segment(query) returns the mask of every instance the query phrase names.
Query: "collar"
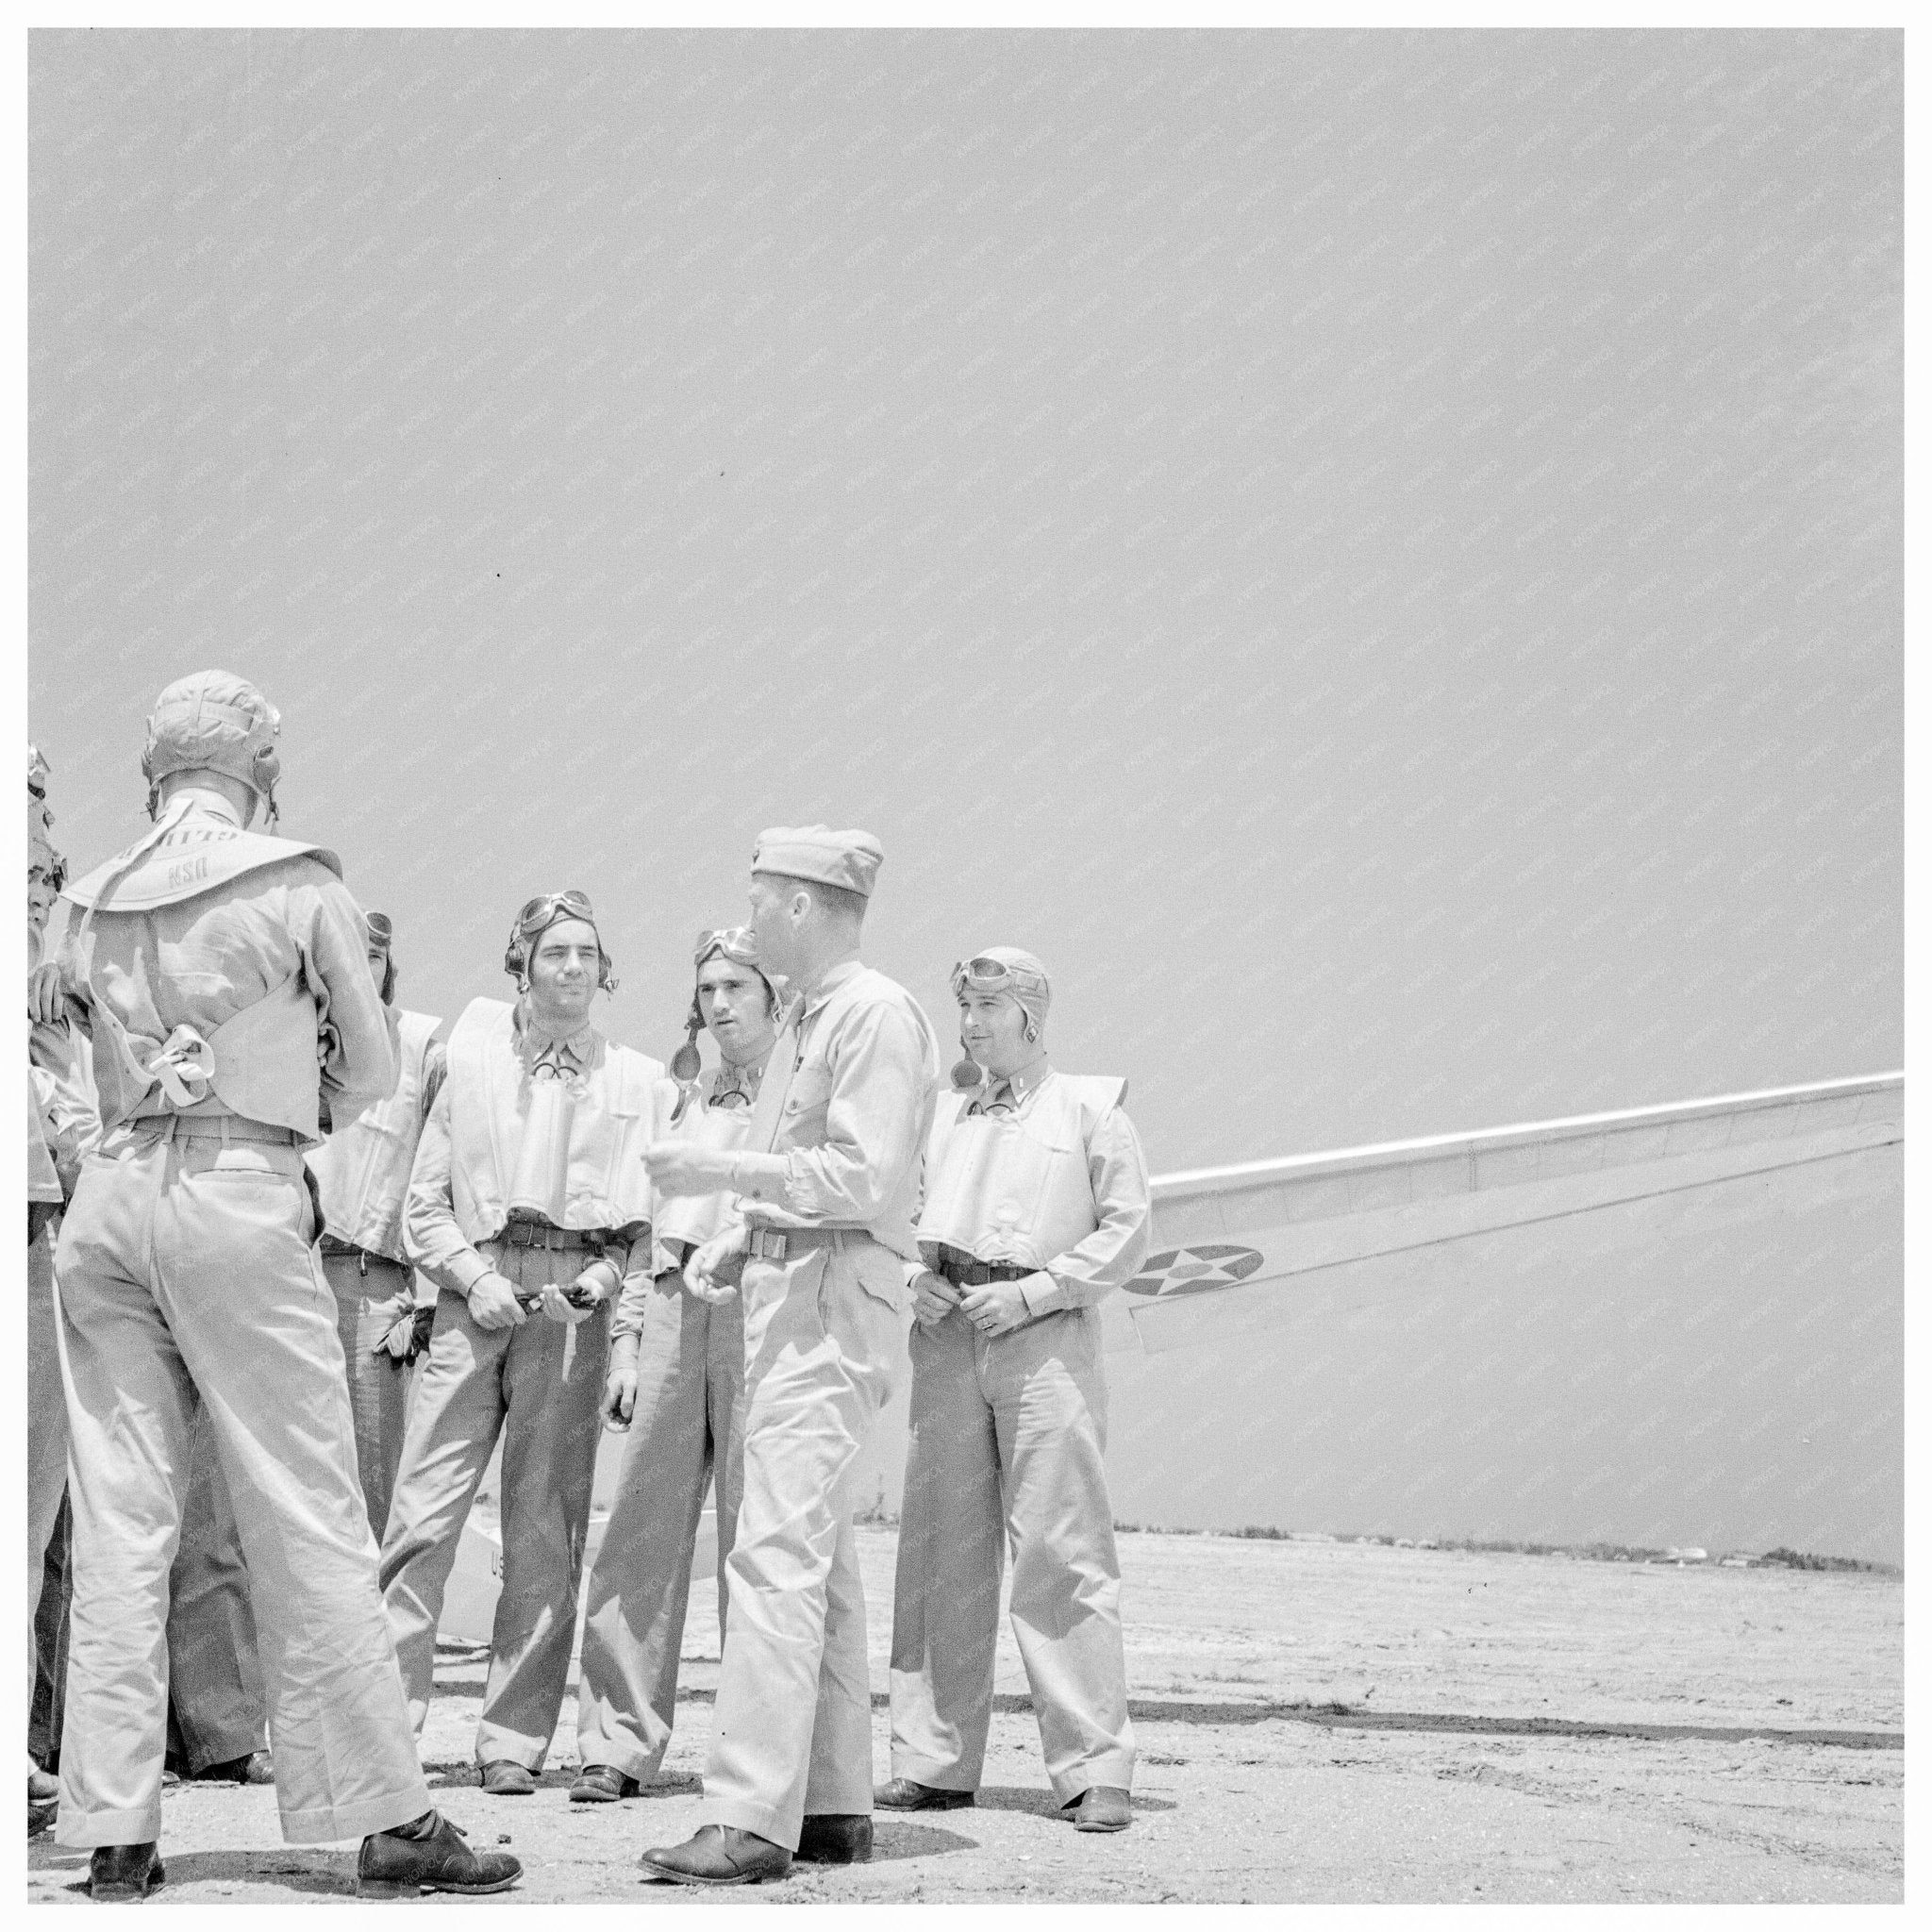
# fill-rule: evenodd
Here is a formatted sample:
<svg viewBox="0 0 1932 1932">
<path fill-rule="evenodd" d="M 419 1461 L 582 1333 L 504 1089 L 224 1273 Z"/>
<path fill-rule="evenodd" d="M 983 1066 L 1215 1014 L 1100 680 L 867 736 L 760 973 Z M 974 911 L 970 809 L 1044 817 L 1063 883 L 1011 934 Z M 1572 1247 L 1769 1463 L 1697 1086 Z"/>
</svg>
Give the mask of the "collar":
<svg viewBox="0 0 1932 1932">
<path fill-rule="evenodd" d="M 593 1059 L 597 1035 L 593 1024 L 588 1020 L 576 1030 L 567 1035 L 553 1036 L 538 1023 L 526 1001 L 520 998 L 513 1009 L 513 1035 L 520 1052 L 527 1058 L 535 1059 L 553 1050 L 567 1052 L 582 1066 L 589 1067 Z"/>
<path fill-rule="evenodd" d="M 714 1100 L 724 1093 L 736 1091 L 755 1100 L 772 1057 L 772 1048 L 768 1047 L 763 1053 L 752 1060 L 737 1065 L 722 1061 L 715 1070 L 709 1087 L 708 1098 Z"/>
<path fill-rule="evenodd" d="M 1007 1076 L 995 1078 L 989 1076 L 987 1087 L 968 1103 L 969 1111 L 975 1107 L 983 1110 L 1002 1095 L 1015 1110 L 1021 1108 L 1055 1072 L 1043 1053 L 1026 1066 Z"/>
<path fill-rule="evenodd" d="M 808 994 L 803 994 L 797 1015 L 801 1021 L 818 1010 L 835 991 L 865 969 L 861 961 L 855 958 L 841 962 L 829 969 Z"/>
<path fill-rule="evenodd" d="M 240 815 L 228 801 L 212 792 L 194 794 L 190 800 L 184 817 L 206 816 L 213 818 L 237 829 L 241 829 Z"/>
</svg>

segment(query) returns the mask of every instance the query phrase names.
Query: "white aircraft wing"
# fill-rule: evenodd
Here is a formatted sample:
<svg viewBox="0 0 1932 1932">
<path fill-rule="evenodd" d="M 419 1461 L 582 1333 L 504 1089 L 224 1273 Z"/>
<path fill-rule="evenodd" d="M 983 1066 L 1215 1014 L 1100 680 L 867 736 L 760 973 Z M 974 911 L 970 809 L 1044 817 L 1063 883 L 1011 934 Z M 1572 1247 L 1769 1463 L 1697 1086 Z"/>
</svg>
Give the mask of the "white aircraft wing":
<svg viewBox="0 0 1932 1932">
<path fill-rule="evenodd" d="M 1107 1345 L 1152 1352 L 1211 1341 L 1229 1316 L 1264 1317 L 1268 1299 L 1294 1293 L 1297 1278 L 1360 1261 L 1807 1164 L 1839 1163 L 1853 1187 L 1851 1156 L 1903 1141 L 1903 1074 L 1875 1075 L 1156 1176 L 1153 1249 L 1140 1276 L 1103 1305 Z"/>
</svg>

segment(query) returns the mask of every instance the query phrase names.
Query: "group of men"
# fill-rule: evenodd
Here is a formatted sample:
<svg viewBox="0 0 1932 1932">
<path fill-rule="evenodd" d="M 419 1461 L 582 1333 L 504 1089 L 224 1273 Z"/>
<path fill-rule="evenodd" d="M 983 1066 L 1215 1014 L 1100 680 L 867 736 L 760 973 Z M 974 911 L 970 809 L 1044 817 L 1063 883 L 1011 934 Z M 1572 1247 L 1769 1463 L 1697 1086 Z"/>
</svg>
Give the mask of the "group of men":
<svg viewBox="0 0 1932 1932">
<path fill-rule="evenodd" d="M 792 1862 L 869 1858 L 874 1813 L 973 1804 L 988 1742 L 1003 1564 L 1012 1545 L 1012 1617 L 1055 1791 L 1077 1829 L 1124 1829 L 1134 1767 L 1108 1501 L 1097 1301 L 1136 1274 L 1148 1245 L 1148 1180 L 1119 1081 L 1069 1077 L 1047 1060 L 1048 975 L 1032 954 L 992 946 L 954 968 L 963 1054 L 942 1092 L 934 1029 L 908 991 L 860 961 L 863 923 L 884 854 L 871 835 L 817 825 L 763 832 L 752 856 L 749 923 L 700 936 L 687 1040 L 667 1069 L 598 1030 L 592 1003 L 617 984 L 589 899 L 562 891 L 525 903 L 505 950 L 515 1000 L 474 1000 L 451 1026 L 397 1008 L 392 924 L 358 907 L 327 850 L 274 836 L 277 715 L 252 685 L 207 672 L 163 691 L 147 730 L 148 831 L 71 885 L 48 838 L 44 766 L 29 756 L 30 1596 L 66 1487 L 72 1601 L 58 1787 L 29 1759 L 29 1805 L 91 1857 L 94 1898 L 143 1898 L 163 1881 L 158 1843 L 171 1686 L 182 1738 L 209 1703 L 266 1713 L 201 1754 L 230 1775 L 272 1774 L 288 1840 L 359 1840 L 363 1890 L 496 1891 L 517 1881 L 516 1858 L 475 1849 L 432 1807 L 418 1756 L 444 1596 L 465 1519 L 499 1441 L 503 1570 L 475 1751 L 487 1791 L 533 1791 L 565 1696 L 580 1592 L 586 1597 L 574 1802 L 619 1802 L 657 1774 L 670 1738 L 694 1542 L 708 1487 L 715 1490 L 723 1648 L 697 1834 L 643 1854 L 644 1876 L 702 1886 L 782 1879 Z M 911 1433 L 894 1585 L 891 1779 L 874 1789 L 865 1623 L 850 1482 L 890 1388 L 910 1299 Z M 604 1541 L 579 1591 L 601 1425 L 628 1432 Z M 45 961 L 38 939 L 58 894 L 67 924 Z M 182 1599 L 209 1605 L 203 1628 L 183 1628 Z"/>
</svg>

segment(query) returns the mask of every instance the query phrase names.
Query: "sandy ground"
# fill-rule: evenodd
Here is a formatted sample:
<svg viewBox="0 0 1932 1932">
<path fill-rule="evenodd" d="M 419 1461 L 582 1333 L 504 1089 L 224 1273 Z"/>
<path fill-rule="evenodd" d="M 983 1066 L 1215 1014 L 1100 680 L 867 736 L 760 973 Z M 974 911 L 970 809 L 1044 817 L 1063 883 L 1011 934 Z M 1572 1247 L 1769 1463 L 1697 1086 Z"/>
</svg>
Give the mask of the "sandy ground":
<svg viewBox="0 0 1932 1932">
<path fill-rule="evenodd" d="M 1901 1901 L 1903 1896 L 1903 1584 L 1899 1576 L 1635 1565 L 1341 1543 L 1131 1535 L 1122 1538 L 1130 1681 L 1140 1754 L 1136 1824 L 1122 1837 L 1079 1836 L 1058 1820 L 1045 1785 L 1018 1654 L 1003 1636 L 990 1762 L 975 1810 L 877 1821 L 877 1856 L 864 1868 L 802 1868 L 787 1885 L 722 1893 L 733 1901 Z M 566 1794 L 575 1754 L 574 1701 L 566 1706 L 541 1790 L 521 1801 L 485 1798 L 470 1763 L 484 1663 L 479 1652 L 445 1652 L 425 1749 L 441 1803 L 481 1847 L 506 1841 L 525 1861 L 525 1882 L 499 1902 L 607 1900 L 704 1908 L 719 1896 L 640 1883 L 639 1851 L 682 1839 L 701 1820 L 698 1784 L 717 1670 L 716 1615 L 701 1585 L 687 1631 L 683 1713 L 659 1788 L 618 1806 L 571 1808 Z M 166 1898 L 180 1902 L 344 1898 L 352 1891 L 354 1849 L 283 1848 L 269 1790 L 191 1787 L 165 1798 Z M 893 1531 L 861 1531 L 871 1605 L 876 1769 L 888 1772 L 887 1667 Z M 28 1852 L 31 1900 L 74 1903 L 87 1858 L 41 1840 Z"/>
</svg>

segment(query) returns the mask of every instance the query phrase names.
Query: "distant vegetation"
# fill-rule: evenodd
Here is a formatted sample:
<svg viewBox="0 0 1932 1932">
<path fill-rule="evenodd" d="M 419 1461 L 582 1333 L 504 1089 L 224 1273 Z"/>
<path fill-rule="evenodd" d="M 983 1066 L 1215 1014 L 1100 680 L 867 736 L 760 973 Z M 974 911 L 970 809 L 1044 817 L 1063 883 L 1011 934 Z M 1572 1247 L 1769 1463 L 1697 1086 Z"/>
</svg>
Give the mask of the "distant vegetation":
<svg viewBox="0 0 1932 1932">
<path fill-rule="evenodd" d="M 1900 1574 L 1898 1566 L 1848 1557 L 1802 1553 L 1782 1547 L 1764 1553 L 1712 1553 L 1700 1549 L 1655 1548 L 1600 1542 L 1566 1545 L 1504 1539 L 1407 1539 L 1383 1534 L 1334 1535 L 1252 1524 L 1225 1530 L 1202 1530 L 1115 1521 L 1115 1532 L 1174 1536 L 1223 1536 L 1234 1539 L 1325 1543 L 1373 1543 L 1387 1547 L 1526 1555 L 1607 1562 L 1674 1564 L 1690 1566 L 1775 1568 L 1825 1572 L 1852 1572 Z"/>
</svg>

